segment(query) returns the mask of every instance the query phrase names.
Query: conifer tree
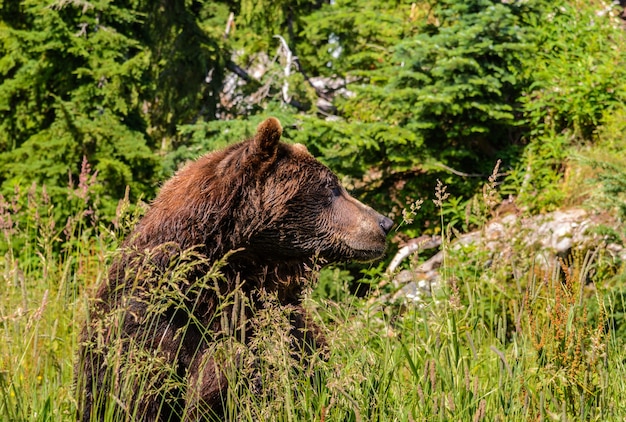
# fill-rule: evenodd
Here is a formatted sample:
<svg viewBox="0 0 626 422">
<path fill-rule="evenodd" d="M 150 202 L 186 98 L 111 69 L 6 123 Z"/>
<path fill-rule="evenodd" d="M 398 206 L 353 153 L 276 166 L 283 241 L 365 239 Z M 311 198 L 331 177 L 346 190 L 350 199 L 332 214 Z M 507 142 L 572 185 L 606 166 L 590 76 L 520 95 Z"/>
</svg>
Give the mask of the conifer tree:
<svg viewBox="0 0 626 422">
<path fill-rule="evenodd" d="M 46 184 L 53 198 L 63 203 L 69 173 L 77 180 L 84 157 L 98 174 L 96 187 L 106 214 L 111 215 L 118 199 L 123 197 L 127 185 L 132 195 L 152 194 L 160 167 L 157 152 L 173 138 L 180 122 L 188 122 L 203 114 L 213 119 L 221 85 L 221 47 L 210 20 L 227 13 L 227 7 L 212 3 L 179 1 L 165 2 L 136 1 L 128 4 L 98 0 L 89 2 L 41 0 L 3 3 L 0 18 L 0 180 L 4 191 L 12 190 L 14 185 Z"/>
<path fill-rule="evenodd" d="M 335 3 L 313 16 L 307 29 L 317 50 L 304 59 L 314 63 L 327 62 L 326 75 L 342 75 L 351 94 L 336 100 L 339 115 L 346 119 L 342 123 L 335 122 L 315 131 L 319 138 L 315 143 L 324 155 L 331 157 L 333 167 L 358 179 L 369 179 L 368 188 L 383 201 L 389 201 L 389 192 L 395 192 L 399 207 L 406 197 L 418 197 L 433 186 L 436 178 L 441 178 L 459 193 L 470 194 L 477 179 L 457 175 L 490 174 L 496 159 L 496 151 L 501 153 L 518 141 L 519 98 L 523 85 L 521 64 L 528 51 L 527 33 L 519 21 L 520 5 L 493 0 L 377 3 L 367 10 L 368 0 Z M 361 24 L 361 17 L 366 15 L 372 9 L 378 17 Z M 335 32 L 341 19 L 348 30 Z M 324 14 L 326 19 L 313 19 Z"/>
<path fill-rule="evenodd" d="M 98 173 L 99 187 L 105 207 L 112 207 L 114 198 L 122 197 L 127 184 L 134 192 L 147 190 L 158 164 L 150 151 L 150 140 L 145 134 L 145 122 L 142 116 L 142 97 L 141 82 L 146 72 L 147 52 L 137 41 L 119 31 L 120 27 L 137 22 L 140 16 L 103 2 L 84 3 L 50 2 L 24 2 L 19 9 L 3 17 L 1 63 L 2 82 L 0 88 L 0 180 L 7 191 L 14 185 L 45 184 L 60 210 L 70 173 L 76 181 L 84 156 Z"/>
</svg>

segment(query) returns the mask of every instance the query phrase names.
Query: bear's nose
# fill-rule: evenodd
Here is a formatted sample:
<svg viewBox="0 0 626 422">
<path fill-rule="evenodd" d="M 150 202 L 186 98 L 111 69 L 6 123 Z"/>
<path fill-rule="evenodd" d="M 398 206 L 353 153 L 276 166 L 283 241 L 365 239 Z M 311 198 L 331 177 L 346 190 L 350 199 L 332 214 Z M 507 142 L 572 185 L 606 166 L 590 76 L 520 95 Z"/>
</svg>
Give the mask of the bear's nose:
<svg viewBox="0 0 626 422">
<path fill-rule="evenodd" d="M 380 220 L 379 221 L 379 226 L 381 227 L 385 234 L 388 234 L 394 223 L 391 219 L 387 218 L 388 217 L 381 216 Z"/>
</svg>

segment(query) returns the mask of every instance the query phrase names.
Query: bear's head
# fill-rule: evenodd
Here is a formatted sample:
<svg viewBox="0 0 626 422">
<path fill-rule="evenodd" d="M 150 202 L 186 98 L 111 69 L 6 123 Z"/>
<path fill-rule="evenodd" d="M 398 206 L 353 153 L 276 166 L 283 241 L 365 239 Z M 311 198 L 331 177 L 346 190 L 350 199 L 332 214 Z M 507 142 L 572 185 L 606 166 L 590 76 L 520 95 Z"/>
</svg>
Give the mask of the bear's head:
<svg viewBox="0 0 626 422">
<path fill-rule="evenodd" d="M 277 118 L 270 118 L 259 124 L 255 137 L 250 141 L 248 156 L 256 169 L 254 180 L 259 201 L 256 208 L 262 212 L 262 220 L 258 222 L 258 230 L 249 239 L 248 247 L 260 254 L 269 252 L 275 256 L 286 259 L 318 256 L 329 262 L 348 260 L 367 261 L 381 257 L 386 247 L 386 236 L 393 225 L 392 221 L 350 196 L 340 183 L 336 175 L 311 155 L 303 145 L 297 144 L 290 145 L 279 142 L 283 130 Z"/>
<path fill-rule="evenodd" d="M 230 146 L 226 149 L 210 153 L 187 165 L 166 183 L 137 230 L 132 242 L 140 249 L 152 247 L 171 241 L 184 249 L 201 244 L 209 258 L 217 258 L 232 250 L 240 250 L 254 262 L 276 263 L 305 262 L 317 257 L 327 262 L 350 260 L 367 261 L 381 257 L 386 245 L 386 235 L 392 226 L 393 222 L 350 196 L 341 185 L 336 175 L 311 155 L 303 145 L 281 143 L 282 128 L 278 119 L 270 118 L 260 124 L 253 138 Z"/>
</svg>

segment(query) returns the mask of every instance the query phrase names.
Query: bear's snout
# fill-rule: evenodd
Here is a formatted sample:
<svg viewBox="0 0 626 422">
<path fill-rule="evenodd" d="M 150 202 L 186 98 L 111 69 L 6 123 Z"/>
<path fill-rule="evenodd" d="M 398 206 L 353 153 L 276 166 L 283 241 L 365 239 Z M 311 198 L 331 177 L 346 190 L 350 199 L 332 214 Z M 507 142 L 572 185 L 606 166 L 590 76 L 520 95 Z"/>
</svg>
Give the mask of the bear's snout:
<svg viewBox="0 0 626 422">
<path fill-rule="evenodd" d="M 384 216 L 380 215 L 379 218 L 379 225 L 385 234 L 386 236 L 394 225 L 394 221 Z"/>
</svg>

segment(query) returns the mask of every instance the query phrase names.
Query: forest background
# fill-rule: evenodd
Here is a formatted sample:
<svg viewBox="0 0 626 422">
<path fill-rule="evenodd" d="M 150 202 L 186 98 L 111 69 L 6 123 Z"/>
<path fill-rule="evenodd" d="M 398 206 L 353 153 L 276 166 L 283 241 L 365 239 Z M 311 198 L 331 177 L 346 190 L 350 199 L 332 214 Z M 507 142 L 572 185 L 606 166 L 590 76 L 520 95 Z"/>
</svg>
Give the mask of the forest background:
<svg viewBox="0 0 626 422">
<path fill-rule="evenodd" d="M 404 242 L 423 234 L 455 235 L 477 229 L 496 216 L 503 201 L 512 201 L 518 213 L 530 215 L 576 206 L 608 214 L 621 224 L 626 214 L 626 34 L 619 4 L 600 0 L 336 1 L 167 1 L 3 0 L 0 4 L 0 285 L 0 415 L 9 420 L 56 420 L 70 417 L 75 405 L 71 392 L 72 356 L 89 291 L 102 279 L 112 252 L 165 179 L 187 160 L 252 135 L 257 124 L 270 114 L 281 119 L 287 141 L 301 143 L 339 175 L 352 194 L 398 222 L 390 255 Z M 371 300 L 372 285 L 390 290 L 392 283 L 381 282 L 387 261 L 367 267 L 341 266 L 323 273 L 315 304 L 330 327 L 347 326 L 327 376 L 344 380 L 320 388 L 282 409 L 286 420 L 389 420 L 509 418 L 610 419 L 624 411 L 623 321 L 623 265 L 619 259 L 581 260 L 540 273 L 531 268 L 522 277 L 507 269 L 481 267 L 480 250 L 475 256 L 450 259 L 443 270 L 456 281 L 442 289 L 447 300 L 412 309 Z M 358 368 L 365 380 L 341 379 L 336 368 Z M 623 244 L 625 230 L 621 225 L 604 228 L 606 235 Z M 370 328 L 364 341 L 349 330 L 360 323 Z M 550 294 L 533 290 L 543 279 Z M 348 314 L 337 314 L 344 303 L 350 303 Z M 485 184 L 494 188 L 485 200 Z"/>
</svg>

